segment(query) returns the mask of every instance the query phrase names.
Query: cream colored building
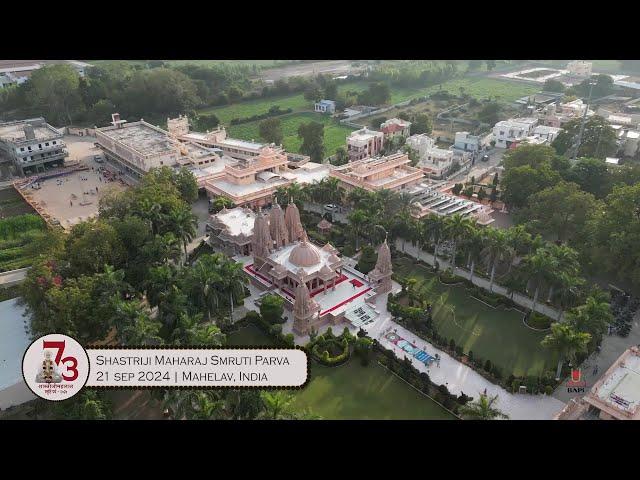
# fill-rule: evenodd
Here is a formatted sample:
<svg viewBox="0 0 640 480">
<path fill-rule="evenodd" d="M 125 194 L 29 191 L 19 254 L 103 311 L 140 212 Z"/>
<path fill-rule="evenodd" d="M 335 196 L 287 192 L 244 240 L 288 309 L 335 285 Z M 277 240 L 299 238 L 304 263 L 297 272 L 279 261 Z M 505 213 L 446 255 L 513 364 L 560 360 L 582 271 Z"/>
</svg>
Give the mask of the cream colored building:
<svg viewBox="0 0 640 480">
<path fill-rule="evenodd" d="M 143 120 L 136 122 L 128 123 L 120 118 L 119 114 L 112 114 L 112 126 L 95 129 L 97 144 L 102 149 L 107 160 L 114 164 L 135 178 L 140 178 L 152 169 L 165 166 L 172 167 L 206 167 L 220 161 L 220 157 L 211 150 L 192 142 L 179 142 L 166 131 Z"/>
<path fill-rule="evenodd" d="M 388 156 L 373 158 L 367 158 L 349 163 L 345 165 L 331 169 L 330 176 L 339 180 L 342 187 L 348 192 L 358 187 L 371 191 L 376 191 L 386 189 L 396 191 L 402 191 L 420 182 L 424 175 L 421 169 L 409 166 L 410 161 L 406 153 L 396 153 Z"/>
<path fill-rule="evenodd" d="M 562 420 L 573 420 L 598 418 L 604 420 L 640 420 L 640 348 L 634 346 L 625 351 L 601 377 L 583 398 L 571 400 L 563 410 L 556 415 L 555 419 Z"/>
<path fill-rule="evenodd" d="M 347 146 L 347 150 L 349 161 L 355 161 L 370 157 L 375 157 L 380 153 L 384 145 L 385 134 L 381 132 L 372 130 L 365 128 L 353 132 L 346 138 Z"/>
</svg>

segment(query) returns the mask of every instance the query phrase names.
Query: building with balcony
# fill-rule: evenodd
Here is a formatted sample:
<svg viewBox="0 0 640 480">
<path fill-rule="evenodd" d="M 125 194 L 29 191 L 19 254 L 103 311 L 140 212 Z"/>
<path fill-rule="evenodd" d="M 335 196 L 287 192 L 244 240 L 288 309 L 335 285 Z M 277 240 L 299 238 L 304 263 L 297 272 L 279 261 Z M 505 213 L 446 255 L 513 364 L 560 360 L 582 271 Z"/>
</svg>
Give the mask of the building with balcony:
<svg viewBox="0 0 640 480">
<path fill-rule="evenodd" d="M 526 117 L 500 121 L 493 127 L 493 133 L 496 143 L 496 147 L 501 148 L 509 148 L 514 142 L 516 143 L 521 141 L 525 138 L 531 136 L 534 128 L 538 125 L 538 118 Z"/>
<path fill-rule="evenodd" d="M 180 167 L 199 169 L 214 166 L 220 171 L 223 167 L 225 161 L 218 152 L 193 142 L 179 142 L 166 131 L 146 122 L 142 119 L 137 122 L 128 123 L 120 118 L 119 114 L 112 114 L 112 126 L 95 129 L 97 144 L 103 151 L 106 159 L 134 178 L 140 178 L 151 169 L 166 166 L 175 168 Z"/>
<path fill-rule="evenodd" d="M 452 149 L 445 149 L 439 148 L 435 145 L 435 141 L 426 134 L 411 135 L 407 140 L 406 144 L 419 153 L 419 161 L 415 166 L 421 169 L 431 178 L 441 178 L 446 175 L 455 161 L 462 165 L 466 163 L 470 160 L 470 153 L 463 151 L 455 151 Z"/>
<path fill-rule="evenodd" d="M 421 169 L 409 166 L 410 161 L 406 153 L 396 153 L 385 157 L 367 158 L 352 162 L 342 166 L 331 169 L 329 175 L 339 180 L 342 187 L 348 192 L 359 187 L 369 191 L 376 191 L 386 189 L 396 191 L 403 191 L 420 182 L 424 175 Z"/>
<path fill-rule="evenodd" d="M 63 132 L 49 125 L 43 117 L 24 120 L 0 123 L 0 153 L 8 160 L 14 164 L 20 174 L 24 175 L 44 171 L 48 168 L 63 166 L 68 153 L 63 138 Z"/>
<path fill-rule="evenodd" d="M 347 138 L 347 151 L 350 162 L 361 160 L 370 157 L 377 156 L 382 150 L 384 143 L 384 133 L 365 128 L 352 132 Z"/>
<path fill-rule="evenodd" d="M 396 118 L 391 119 L 387 120 L 380 125 L 380 129 L 384 135 L 385 142 L 389 141 L 394 138 L 401 136 L 407 138 L 409 137 L 410 133 L 411 122 L 406 121 Z"/>
</svg>

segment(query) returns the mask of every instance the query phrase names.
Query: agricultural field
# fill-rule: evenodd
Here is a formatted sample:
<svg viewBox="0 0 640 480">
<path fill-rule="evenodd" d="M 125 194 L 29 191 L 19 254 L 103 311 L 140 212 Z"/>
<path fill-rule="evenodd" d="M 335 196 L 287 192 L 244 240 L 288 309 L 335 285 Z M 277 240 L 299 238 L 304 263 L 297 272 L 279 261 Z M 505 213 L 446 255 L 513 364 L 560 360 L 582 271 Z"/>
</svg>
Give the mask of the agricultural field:
<svg viewBox="0 0 640 480">
<path fill-rule="evenodd" d="M 312 112 L 300 112 L 276 117 L 280 119 L 284 136 L 283 143 L 285 150 L 293 152 L 299 152 L 302 141 L 298 138 L 297 133 L 298 126 L 303 123 L 307 123 L 311 121 L 319 122 L 324 124 L 324 134 L 325 156 L 333 155 L 338 147 L 345 147 L 346 143 L 346 138 L 353 129 L 342 125 L 328 116 Z M 260 121 L 243 124 L 235 125 L 228 127 L 228 132 L 231 137 L 243 139 L 260 141 L 259 130 Z"/>
<path fill-rule="evenodd" d="M 281 97 L 251 100 L 224 106 L 206 108 L 198 111 L 201 114 L 215 114 L 223 125 L 229 128 L 231 119 L 238 118 L 246 118 L 266 113 L 272 106 L 279 106 L 281 110 L 292 109 L 293 113 L 301 111 L 313 111 L 313 103 L 305 99 L 303 93 L 298 93 Z M 359 92 L 367 88 L 367 84 L 363 82 L 341 84 L 338 91 L 352 91 Z"/>
<path fill-rule="evenodd" d="M 37 214 L 25 214 L 0 220 L 0 272 L 8 271 L 26 267 L 31 265 L 35 257 L 34 253 L 29 251 L 31 244 L 41 236 L 46 227 L 44 221 Z"/>
</svg>

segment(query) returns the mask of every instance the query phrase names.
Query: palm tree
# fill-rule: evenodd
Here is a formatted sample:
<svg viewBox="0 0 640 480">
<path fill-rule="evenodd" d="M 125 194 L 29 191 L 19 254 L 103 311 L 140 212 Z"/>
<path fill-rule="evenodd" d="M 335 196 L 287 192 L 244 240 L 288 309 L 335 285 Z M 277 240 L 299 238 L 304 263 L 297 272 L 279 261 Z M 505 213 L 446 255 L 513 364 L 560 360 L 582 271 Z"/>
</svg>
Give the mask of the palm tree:
<svg viewBox="0 0 640 480">
<path fill-rule="evenodd" d="M 359 239 L 365 227 L 369 222 L 369 216 L 362 210 L 358 209 L 349 214 L 348 219 L 355 237 L 355 247 L 357 251 L 359 247 Z"/>
<path fill-rule="evenodd" d="M 592 338 L 597 338 L 606 332 L 608 326 L 613 320 L 613 316 L 610 308 L 610 304 L 597 296 L 588 296 L 584 304 L 571 311 L 568 315 L 570 324 L 577 330 L 582 332 L 586 332 L 592 335 Z"/>
<path fill-rule="evenodd" d="M 560 379 L 561 372 L 564 359 L 568 359 L 572 364 L 575 360 L 575 355 L 580 352 L 586 351 L 588 343 L 592 339 L 589 333 L 576 331 L 573 326 L 568 323 L 553 323 L 551 326 L 551 332 L 541 341 L 541 346 L 552 349 L 558 353 L 559 357 L 556 375 L 556 380 Z"/>
<path fill-rule="evenodd" d="M 523 273 L 528 275 L 535 285 L 535 290 L 532 303 L 531 311 L 534 311 L 536 306 L 540 289 L 544 282 L 547 282 L 553 277 L 557 264 L 556 260 L 550 254 L 546 248 L 540 248 L 533 254 L 528 255 L 525 259 L 522 271 Z"/>
<path fill-rule="evenodd" d="M 212 255 L 201 255 L 189 271 L 188 281 L 195 298 L 196 303 L 201 307 L 206 309 L 208 321 L 211 322 L 212 318 L 212 312 L 217 309 L 222 291 L 218 288 L 223 282 L 222 274 L 219 264 L 218 257 L 222 254 L 216 254 Z"/>
<path fill-rule="evenodd" d="M 437 262 L 437 257 L 440 244 L 444 235 L 444 217 L 434 214 L 430 214 L 423 218 L 422 224 L 424 233 L 423 238 L 425 240 L 429 239 L 430 242 L 434 244 L 434 258 Z"/>
<path fill-rule="evenodd" d="M 244 298 L 244 286 L 247 282 L 247 278 L 243 273 L 241 264 L 231 260 L 224 258 L 224 262 L 221 266 L 221 271 L 223 282 L 223 291 L 229 291 L 229 299 L 231 314 L 233 316 L 234 301 L 235 299 Z"/>
<path fill-rule="evenodd" d="M 550 286 L 547 301 L 550 302 L 553 295 L 554 286 L 562 287 L 562 282 L 567 280 L 565 277 L 579 278 L 580 266 L 578 260 L 578 252 L 575 250 L 565 245 L 558 245 L 551 243 L 546 248 L 549 253 L 554 259 L 556 263 L 556 268 L 551 276 Z"/>
<path fill-rule="evenodd" d="M 163 402 L 163 407 L 169 410 L 174 419 L 183 420 L 204 420 L 220 418 L 224 410 L 224 402 L 218 392 L 210 390 L 169 390 L 165 395 Z"/>
<path fill-rule="evenodd" d="M 469 218 L 456 214 L 450 217 L 446 217 L 444 232 L 453 243 L 451 262 L 452 271 L 455 273 L 455 263 L 458 243 L 462 239 L 470 235 L 475 230 L 475 223 Z"/>
<path fill-rule="evenodd" d="M 168 230 L 174 233 L 181 242 L 184 249 L 184 262 L 186 263 L 188 256 L 187 247 L 188 243 L 192 241 L 196 234 L 197 228 L 197 218 L 188 206 L 172 209 L 164 218 L 165 222 L 168 226 Z"/>
<path fill-rule="evenodd" d="M 478 230 L 474 230 L 472 234 L 468 238 L 464 240 L 464 247 L 468 254 L 468 259 L 467 266 L 470 270 L 469 281 L 473 282 L 475 266 L 476 266 L 476 262 L 480 260 L 483 248 L 484 235 L 485 231 Z"/>
<path fill-rule="evenodd" d="M 474 402 L 461 406 L 459 410 L 460 415 L 467 419 L 482 420 L 493 420 L 498 418 L 507 419 L 510 417 L 494 407 L 498 400 L 498 395 L 491 397 L 481 394 L 478 400 Z"/>
<path fill-rule="evenodd" d="M 165 296 L 167 291 L 176 283 L 176 270 L 170 265 L 161 265 L 163 266 L 151 267 L 148 271 L 147 277 L 144 282 L 144 288 L 146 292 L 146 296 L 149 303 L 152 307 L 158 306 L 160 302 Z"/>
<path fill-rule="evenodd" d="M 158 233 L 160 223 L 162 219 L 162 208 L 160 204 L 154 202 L 148 198 L 144 198 L 138 202 L 133 203 L 137 206 L 137 213 L 143 218 L 150 222 L 151 229 L 154 234 Z"/>
<path fill-rule="evenodd" d="M 500 262 L 511 258 L 511 254 L 512 250 L 508 243 L 507 235 L 504 230 L 498 229 L 490 228 L 486 230 L 484 238 L 485 240 L 485 246 L 482 251 L 482 255 L 486 258 L 487 263 L 487 267 L 491 269 L 489 291 L 492 292 L 495 278 L 496 267 Z"/>
<path fill-rule="evenodd" d="M 291 413 L 291 408 L 294 398 L 290 393 L 282 391 L 276 391 L 272 392 L 268 391 L 263 391 L 261 394 L 264 406 L 264 410 L 262 416 L 266 419 L 275 420 L 290 417 Z"/>
<path fill-rule="evenodd" d="M 585 282 L 583 278 L 574 276 L 563 272 L 557 277 L 557 289 L 558 291 L 556 295 L 559 304 L 557 321 L 560 321 L 565 310 L 574 305 L 579 295 L 579 289 Z"/>
</svg>

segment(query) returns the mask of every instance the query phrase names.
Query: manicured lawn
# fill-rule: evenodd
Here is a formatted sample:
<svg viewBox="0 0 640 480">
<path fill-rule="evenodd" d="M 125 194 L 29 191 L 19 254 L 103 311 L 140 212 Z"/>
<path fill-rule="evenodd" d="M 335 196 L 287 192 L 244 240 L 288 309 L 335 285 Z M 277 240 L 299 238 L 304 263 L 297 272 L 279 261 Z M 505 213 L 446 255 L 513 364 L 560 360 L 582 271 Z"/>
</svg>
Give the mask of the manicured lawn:
<svg viewBox="0 0 640 480">
<path fill-rule="evenodd" d="M 462 346 L 464 353 L 472 351 L 474 357 L 489 360 L 500 368 L 505 376 L 540 375 L 543 371 L 553 369 L 557 360 L 554 354 L 539 345 L 546 333 L 530 330 L 522 324 L 522 314 L 516 310 L 494 309 L 469 296 L 464 286 L 445 286 L 427 269 L 404 258 L 394 259 L 394 270 L 399 276 L 417 278 L 420 286 L 433 303 L 433 320 L 438 333 L 449 339 L 453 338 L 457 345 Z"/>
<path fill-rule="evenodd" d="M 303 409 L 310 408 L 312 412 L 327 419 L 454 419 L 452 415 L 433 401 L 421 394 L 376 363 L 372 363 L 367 367 L 362 367 L 358 361 L 351 360 L 346 365 L 330 368 L 312 364 L 311 380 L 304 390 L 294 391 L 295 405 Z M 229 336 L 229 345 L 270 345 L 268 338 L 255 327 L 248 327 Z"/>
<path fill-rule="evenodd" d="M 344 126 L 333 120 L 329 116 L 311 112 L 299 112 L 278 117 L 281 122 L 284 136 L 283 143 L 286 150 L 293 152 L 298 152 L 302 142 L 297 135 L 297 130 L 300 124 L 313 121 L 325 124 L 324 131 L 325 156 L 333 155 L 338 147 L 346 147 L 346 138 L 353 129 L 349 127 Z M 260 121 L 243 124 L 235 125 L 228 127 L 228 132 L 231 137 L 249 140 L 261 141 L 259 133 L 259 127 Z"/>
</svg>

